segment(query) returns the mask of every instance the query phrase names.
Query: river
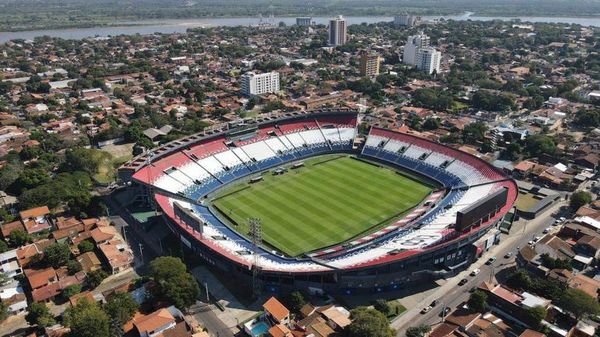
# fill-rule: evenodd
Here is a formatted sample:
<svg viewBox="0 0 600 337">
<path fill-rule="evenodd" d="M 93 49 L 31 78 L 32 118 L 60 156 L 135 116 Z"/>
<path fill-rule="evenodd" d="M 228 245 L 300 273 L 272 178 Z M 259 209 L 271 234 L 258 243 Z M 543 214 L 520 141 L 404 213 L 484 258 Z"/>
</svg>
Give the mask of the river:
<svg viewBox="0 0 600 337">
<path fill-rule="evenodd" d="M 255 17 L 246 17 L 242 18 L 205 18 L 176 20 L 172 19 L 166 20 L 153 20 L 115 23 L 115 25 L 86 28 L 39 30 L 12 32 L 0 32 L 0 44 L 15 39 L 22 39 L 29 40 L 43 35 L 68 39 L 81 39 L 91 37 L 106 37 L 111 36 L 140 34 L 144 35 L 156 33 L 184 33 L 188 28 L 226 26 L 245 26 L 257 24 L 260 19 Z M 472 13 L 466 13 L 462 15 L 442 16 L 446 19 L 461 20 L 510 20 L 517 19 L 526 22 L 570 23 L 600 27 L 600 17 L 489 17 L 477 16 Z M 380 16 L 346 17 L 348 24 L 372 23 L 392 21 L 393 17 Z M 263 18 L 264 22 L 271 20 L 276 24 L 282 21 L 288 25 L 295 24 L 295 17 L 276 17 L 271 19 Z M 328 24 L 329 17 L 312 17 L 317 24 Z M 423 20 L 433 20 L 440 19 L 440 16 L 425 16 Z"/>
</svg>

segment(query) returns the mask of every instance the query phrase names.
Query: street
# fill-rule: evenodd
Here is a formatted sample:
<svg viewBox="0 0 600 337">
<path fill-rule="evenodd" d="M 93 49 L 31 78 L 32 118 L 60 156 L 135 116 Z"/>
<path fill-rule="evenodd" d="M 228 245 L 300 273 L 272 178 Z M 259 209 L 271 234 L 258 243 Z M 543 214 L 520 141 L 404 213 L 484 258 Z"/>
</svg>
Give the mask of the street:
<svg viewBox="0 0 600 337">
<path fill-rule="evenodd" d="M 409 309 L 390 324 L 396 330 L 398 336 L 403 336 L 407 328 L 424 324 L 429 325 L 440 323 L 442 319 L 440 315 L 441 311 L 444 307 L 449 307 L 453 310 L 464 301 L 468 300 L 470 294 L 469 290 L 485 281 L 493 279 L 495 274 L 501 270 L 515 265 L 516 247 L 523 247 L 535 236 L 543 236 L 542 232 L 546 227 L 551 227 L 555 220 L 552 215 L 567 203 L 562 200 L 552 206 L 537 218 L 533 220 L 522 219 L 514 223 L 510 235 L 503 236 L 499 244 L 493 247 L 467 269 L 451 279 L 447 279 L 445 283 L 433 291 L 425 298 L 419 301 L 420 306 L 408 308 Z M 419 312 L 435 300 L 439 302 L 432 310 L 425 314 Z M 468 275 L 477 267 L 482 271 L 474 277 Z M 484 263 L 492 256 L 498 258 L 489 266 Z M 458 283 L 465 278 L 469 281 L 460 287 Z M 512 256 L 508 259 L 503 257 L 509 252 L 513 252 Z"/>
</svg>

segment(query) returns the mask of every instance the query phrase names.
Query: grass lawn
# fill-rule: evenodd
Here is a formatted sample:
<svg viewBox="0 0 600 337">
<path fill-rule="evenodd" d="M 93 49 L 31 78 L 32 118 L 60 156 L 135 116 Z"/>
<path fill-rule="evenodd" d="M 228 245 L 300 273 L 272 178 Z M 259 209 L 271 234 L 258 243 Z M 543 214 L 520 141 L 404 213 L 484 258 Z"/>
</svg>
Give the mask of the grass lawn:
<svg viewBox="0 0 600 337">
<path fill-rule="evenodd" d="M 388 306 L 389 304 L 390 309 L 387 315 L 387 317 L 391 320 L 396 317 L 400 315 L 407 310 L 401 303 L 396 300 L 391 300 L 393 301 L 388 301 Z"/>
<path fill-rule="evenodd" d="M 534 198 L 532 194 L 526 193 L 519 193 L 516 205 L 519 210 L 526 211 L 530 209 L 536 205 L 541 200 Z"/>
<path fill-rule="evenodd" d="M 264 180 L 253 184 L 245 182 L 233 186 L 225 190 L 213 200 L 213 205 L 226 217 L 235 224 L 231 226 L 242 235 L 248 235 L 248 219 L 254 217 L 261 219 L 263 236 L 265 243 L 291 256 L 297 256 L 301 254 L 349 240 L 362 233 L 373 231 L 391 222 L 423 200 L 431 191 L 432 187 L 388 168 L 384 168 L 346 156 L 325 156 L 307 160 L 304 167 L 276 176 L 268 172 L 263 173 Z"/>
</svg>

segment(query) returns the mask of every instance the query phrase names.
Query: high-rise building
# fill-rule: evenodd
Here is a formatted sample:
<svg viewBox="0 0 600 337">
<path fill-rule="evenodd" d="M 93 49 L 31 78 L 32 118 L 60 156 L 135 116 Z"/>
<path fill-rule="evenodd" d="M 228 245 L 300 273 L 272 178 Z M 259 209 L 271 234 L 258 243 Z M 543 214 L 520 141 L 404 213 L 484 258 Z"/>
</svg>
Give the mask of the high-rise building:
<svg viewBox="0 0 600 337">
<path fill-rule="evenodd" d="M 394 17 L 394 24 L 402 26 L 411 27 L 415 26 L 416 25 L 420 22 L 421 18 L 420 16 L 417 16 L 404 13 L 405 14 L 398 15 Z"/>
<path fill-rule="evenodd" d="M 311 26 L 312 24 L 312 17 L 297 17 L 296 20 L 296 25 L 299 26 Z"/>
<path fill-rule="evenodd" d="M 346 44 L 347 34 L 347 28 L 346 21 L 341 15 L 329 21 L 329 25 L 328 38 L 328 42 L 330 46 L 338 46 Z"/>
<path fill-rule="evenodd" d="M 432 47 L 426 47 L 424 48 L 420 48 L 417 53 L 416 61 L 416 65 L 417 69 L 421 70 L 431 75 L 435 70 L 436 74 L 440 72 L 441 53 Z"/>
<path fill-rule="evenodd" d="M 410 36 L 408 37 L 407 42 L 404 47 L 403 56 L 403 63 L 408 64 L 414 66 L 416 65 L 416 59 L 417 53 L 420 48 L 424 48 L 429 47 L 430 43 L 430 39 L 427 35 L 421 34 Z"/>
<path fill-rule="evenodd" d="M 380 71 L 380 64 L 382 59 L 379 55 L 374 53 L 370 53 L 365 51 L 365 52 L 361 53 L 360 62 L 360 72 L 361 76 L 372 77 L 379 75 Z"/>
<path fill-rule="evenodd" d="M 271 72 L 259 74 L 253 72 L 249 72 L 242 75 L 241 82 L 241 90 L 244 95 L 259 95 L 267 93 L 277 93 L 280 89 L 280 77 L 278 72 Z"/>
</svg>

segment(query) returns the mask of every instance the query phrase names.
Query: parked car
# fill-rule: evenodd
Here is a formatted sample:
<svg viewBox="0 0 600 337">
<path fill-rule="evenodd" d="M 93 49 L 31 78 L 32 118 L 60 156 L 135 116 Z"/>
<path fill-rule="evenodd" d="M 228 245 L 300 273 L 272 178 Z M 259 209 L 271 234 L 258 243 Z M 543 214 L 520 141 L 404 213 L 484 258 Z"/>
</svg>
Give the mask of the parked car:
<svg viewBox="0 0 600 337">
<path fill-rule="evenodd" d="M 507 252 L 504 257 L 508 259 L 508 258 L 512 257 L 513 253 L 511 252 Z"/>
<path fill-rule="evenodd" d="M 431 302 L 430 307 L 435 307 L 439 302 L 439 300 L 435 300 Z"/>
<path fill-rule="evenodd" d="M 473 277 L 478 275 L 480 273 L 480 269 L 477 268 L 473 270 L 470 274 L 470 276 L 474 276 Z"/>
<path fill-rule="evenodd" d="M 431 306 L 428 306 L 426 307 L 421 310 L 421 314 L 425 314 L 429 312 L 432 308 Z"/>
<path fill-rule="evenodd" d="M 450 307 L 444 307 L 440 313 L 440 315 L 438 316 L 442 317 L 446 316 L 450 313 L 451 309 Z"/>
<path fill-rule="evenodd" d="M 457 284 L 460 286 L 464 285 L 464 284 L 468 283 L 468 281 L 465 277 L 465 279 L 463 279 Z"/>
<path fill-rule="evenodd" d="M 496 257 L 494 256 L 490 258 L 486 261 L 486 265 L 491 265 L 496 259 Z"/>
</svg>

